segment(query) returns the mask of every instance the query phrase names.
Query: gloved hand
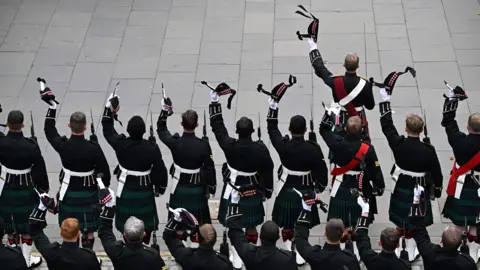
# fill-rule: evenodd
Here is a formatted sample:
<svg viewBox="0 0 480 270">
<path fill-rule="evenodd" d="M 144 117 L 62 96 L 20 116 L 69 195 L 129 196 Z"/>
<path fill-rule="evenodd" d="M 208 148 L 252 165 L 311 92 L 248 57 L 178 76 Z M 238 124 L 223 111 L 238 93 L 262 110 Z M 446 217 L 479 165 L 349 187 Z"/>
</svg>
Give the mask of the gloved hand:
<svg viewBox="0 0 480 270">
<path fill-rule="evenodd" d="M 111 107 L 112 105 L 112 100 L 115 98 L 119 99 L 119 97 L 116 93 L 115 96 L 112 92 L 107 99 L 105 106 L 106 108 L 110 108 L 112 111 L 113 113 L 114 109 L 113 111 Z"/>
<path fill-rule="evenodd" d="M 168 98 L 162 98 L 161 102 L 162 110 L 168 112 L 168 116 L 171 116 L 173 113 L 173 105 L 171 99 L 167 97 Z"/>
<path fill-rule="evenodd" d="M 45 79 L 39 77 L 37 80 L 40 84 L 40 95 L 42 100 L 48 104 L 50 109 L 56 109 L 57 107 L 58 102 L 57 102 L 54 94 L 52 90 L 48 87 L 46 87 L 46 83 Z"/>
<path fill-rule="evenodd" d="M 467 99 L 468 97 L 466 93 L 462 87 L 458 86 L 457 85 L 454 89 L 450 89 L 449 92 L 449 96 L 448 96 L 450 100 L 454 100 L 457 99 L 461 101 Z"/>
<path fill-rule="evenodd" d="M 196 218 L 190 212 L 183 208 L 172 209 L 170 207 L 169 210 L 172 213 L 173 217 L 169 221 L 167 225 L 168 229 L 170 224 L 170 229 L 173 229 L 174 226 L 176 230 L 177 229 L 193 229 L 198 226 L 198 222 Z"/>
<path fill-rule="evenodd" d="M 312 205 L 316 203 L 316 199 L 317 200 L 319 195 L 317 194 L 312 190 L 302 194 L 301 192 L 295 189 L 293 190 L 301 197 L 302 201 L 302 205 L 303 209 L 307 211 L 311 211 L 311 209 Z"/>
<path fill-rule="evenodd" d="M 209 196 L 209 200 L 213 200 L 214 198 L 214 194 L 211 194 L 210 192 Z"/>
<path fill-rule="evenodd" d="M 99 203 L 102 205 L 105 205 L 111 201 L 115 196 L 112 190 L 111 189 L 103 188 L 104 189 L 100 189 L 98 192 Z M 115 205 L 115 202 L 113 202 L 113 205 Z"/>
<path fill-rule="evenodd" d="M 362 215 L 366 214 L 368 216 L 370 205 L 369 207 L 369 203 L 365 202 L 361 196 L 358 196 L 357 199 L 357 204 L 361 207 L 362 211 Z"/>
<path fill-rule="evenodd" d="M 116 204 L 116 197 L 114 191 L 112 189 L 108 188 L 108 190 L 110 194 L 111 199 L 107 202 L 106 202 L 105 206 L 108 207 L 114 207 Z"/>
<path fill-rule="evenodd" d="M 211 92 L 210 90 L 210 94 L 211 102 L 215 103 L 219 101 L 219 98 L 218 93 L 212 90 Z"/>
<path fill-rule="evenodd" d="M 311 38 L 309 38 L 308 41 L 308 43 L 310 47 L 310 51 L 312 51 L 318 48 L 317 45 L 317 43 Z"/>
<path fill-rule="evenodd" d="M 387 91 L 385 88 L 381 88 L 380 91 L 381 97 L 382 95 L 382 99 L 385 103 L 385 101 L 390 101 L 391 96 Z"/>
<path fill-rule="evenodd" d="M 414 191 L 413 204 L 419 204 L 420 202 L 420 198 L 423 192 L 424 192 L 424 188 L 422 186 L 418 185 L 418 186 L 414 188 Z"/>
<path fill-rule="evenodd" d="M 278 103 L 270 97 L 269 97 L 268 101 L 270 109 L 275 110 L 277 110 Z"/>
<path fill-rule="evenodd" d="M 237 190 L 233 190 L 231 194 L 231 203 L 234 204 L 238 204 L 240 200 L 241 196 L 239 192 Z"/>
<path fill-rule="evenodd" d="M 52 199 L 47 193 L 43 193 L 39 195 L 39 200 L 40 200 L 39 204 L 38 209 L 42 211 L 48 210 L 50 212 L 56 214 L 57 206 L 55 201 L 53 197 Z"/>
</svg>

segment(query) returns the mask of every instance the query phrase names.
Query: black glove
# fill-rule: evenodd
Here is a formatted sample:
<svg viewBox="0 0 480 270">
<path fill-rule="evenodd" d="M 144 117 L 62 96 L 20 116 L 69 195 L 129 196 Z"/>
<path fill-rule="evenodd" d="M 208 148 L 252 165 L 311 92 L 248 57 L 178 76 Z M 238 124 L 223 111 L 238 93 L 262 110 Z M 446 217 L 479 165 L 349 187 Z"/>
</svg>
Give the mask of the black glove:
<svg viewBox="0 0 480 270">
<path fill-rule="evenodd" d="M 435 187 L 434 190 L 434 197 L 436 198 L 440 198 L 442 194 L 443 187 Z"/>
<path fill-rule="evenodd" d="M 167 226 L 171 231 L 174 227 L 176 231 L 177 230 L 191 230 L 195 229 L 198 225 L 198 222 L 194 215 L 190 213 L 190 212 L 183 208 L 172 209 L 170 208 L 169 207 L 169 211 L 173 213 L 172 217 L 167 224 L 166 228 Z"/>
<path fill-rule="evenodd" d="M 49 87 L 45 87 L 46 82 L 45 79 L 38 77 L 37 80 L 41 85 L 40 93 L 41 99 L 49 105 L 52 106 L 54 103 L 59 104 L 58 100 L 57 102 L 53 92 Z"/>
<path fill-rule="evenodd" d="M 381 196 L 383 195 L 385 190 L 384 188 L 382 189 L 375 186 L 373 188 L 372 194 L 375 196 Z"/>
<path fill-rule="evenodd" d="M 54 214 L 56 214 L 58 209 L 55 199 L 45 194 L 42 194 L 40 197 L 41 203 L 46 207 L 48 211 Z"/>
<path fill-rule="evenodd" d="M 335 115 L 333 113 L 326 110 L 322 118 L 321 122 L 326 125 L 330 127 L 333 127 L 335 124 Z"/>
<path fill-rule="evenodd" d="M 171 116 L 173 113 L 173 104 L 170 98 L 168 96 L 167 98 L 163 98 L 161 102 L 162 108 L 161 116 Z"/>
<path fill-rule="evenodd" d="M 461 101 L 467 99 L 468 97 L 468 96 L 464 90 L 460 86 L 456 86 L 450 94 L 451 96 L 453 93 L 453 96 L 447 97 L 448 96 L 444 94 L 444 97 L 448 99 L 451 98 L 456 99 Z"/>
<path fill-rule="evenodd" d="M 100 189 L 98 192 L 99 203 L 100 205 L 104 205 L 111 200 L 112 200 L 112 196 L 108 188 L 103 188 L 105 189 Z"/>
</svg>

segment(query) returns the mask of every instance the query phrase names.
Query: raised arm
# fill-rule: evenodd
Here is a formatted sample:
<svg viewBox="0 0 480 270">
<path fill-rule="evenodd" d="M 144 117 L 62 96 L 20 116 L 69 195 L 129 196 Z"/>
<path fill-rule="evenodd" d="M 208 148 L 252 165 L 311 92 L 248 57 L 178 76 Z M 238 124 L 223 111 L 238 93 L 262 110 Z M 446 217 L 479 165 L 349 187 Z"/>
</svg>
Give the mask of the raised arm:
<svg viewBox="0 0 480 270">
<path fill-rule="evenodd" d="M 57 256 L 56 251 L 55 253 L 52 249 L 52 245 L 40 226 L 34 225 L 30 225 L 30 226 L 32 238 L 33 238 L 35 245 L 36 248 L 45 259 L 47 262 L 51 260 Z M 58 242 L 54 244 L 58 245 Z"/>
<path fill-rule="evenodd" d="M 191 262 L 193 254 L 191 249 L 185 247 L 181 240 L 177 238 L 177 232 L 173 230 L 173 231 L 166 228 L 163 233 L 163 238 L 171 254 L 179 264 L 183 267 L 188 269 L 187 266 L 196 262 Z M 168 227 L 168 222 L 167 225 Z"/>
<path fill-rule="evenodd" d="M 224 150 L 229 149 L 232 144 L 235 140 L 229 136 L 223 120 L 221 104 L 218 102 L 212 102 L 209 106 L 210 124 L 220 147 Z"/>
<path fill-rule="evenodd" d="M 327 111 L 326 111 L 324 115 L 320 124 L 320 127 L 319 132 L 325 142 L 329 148 L 330 149 L 335 149 L 341 146 L 343 139 L 342 137 L 334 132 L 333 133 L 334 126 L 334 122 L 333 118 L 335 117 L 332 112 L 332 115 L 329 115 Z"/>
<path fill-rule="evenodd" d="M 371 247 L 371 243 L 368 234 L 368 229 L 369 225 L 368 218 L 368 212 L 366 216 L 362 216 L 358 219 L 356 231 L 355 232 L 356 236 L 356 240 L 357 246 L 361 260 L 362 260 L 367 268 L 370 268 L 370 266 L 374 261 L 377 254 Z"/>
<path fill-rule="evenodd" d="M 209 194 L 210 194 L 212 198 L 215 194 L 216 192 L 217 181 L 216 180 L 216 174 L 215 165 L 213 160 L 213 156 L 210 145 L 208 141 L 205 141 L 206 145 L 205 152 L 203 156 L 203 164 L 201 168 L 202 178 L 207 180 L 207 185 L 209 190 Z"/>
<path fill-rule="evenodd" d="M 168 129 L 167 124 L 168 112 L 163 110 L 162 110 L 158 118 L 157 123 L 157 133 L 159 137 L 159 138 L 170 150 L 176 144 L 178 137 L 176 137 L 172 136 Z"/>
<path fill-rule="evenodd" d="M 397 147 L 399 143 L 403 141 L 404 137 L 399 135 L 392 119 L 392 114 L 390 101 L 384 101 L 379 104 L 380 114 L 380 121 L 383 133 L 387 139 L 389 145 L 392 150 L 396 147 Z"/>
<path fill-rule="evenodd" d="M 437 154 L 435 150 L 432 145 L 431 152 L 431 158 L 429 158 L 428 167 L 428 171 L 433 179 L 433 183 L 435 187 L 434 193 L 435 197 L 439 198 L 441 197 L 441 193 L 443 186 L 443 176 L 440 163 Z"/>
<path fill-rule="evenodd" d="M 412 236 L 416 242 L 420 254 L 425 262 L 431 262 L 435 258 L 436 250 L 435 252 L 436 246 L 431 241 L 426 228 L 423 224 L 421 217 L 415 217 L 410 219 L 412 220 L 411 225 L 412 225 L 411 230 Z"/>
<path fill-rule="evenodd" d="M 295 234 L 294 239 L 296 248 L 298 253 L 311 265 L 313 265 L 313 263 L 316 259 L 321 251 L 321 247 L 317 246 L 312 247 L 308 241 L 311 217 L 311 212 L 304 209 L 300 214 L 300 216 L 297 221 L 294 231 Z"/>
<path fill-rule="evenodd" d="M 121 242 L 117 242 L 115 235 L 113 233 L 113 227 L 112 225 L 115 214 L 115 206 L 111 207 L 107 207 L 105 206 L 102 211 L 99 221 L 99 225 L 98 236 L 102 243 L 104 249 L 110 259 L 114 260 L 118 259 L 121 254 L 122 246 Z"/>
<path fill-rule="evenodd" d="M 94 154 L 95 162 L 95 173 L 97 174 L 102 173 L 103 175 L 102 180 L 105 186 L 105 187 L 109 187 L 110 185 L 111 178 L 110 169 L 106 158 L 101 148 L 97 143 L 91 142 L 91 143 L 95 145 L 95 156 Z"/>
<path fill-rule="evenodd" d="M 228 236 L 232 244 L 240 257 L 244 262 L 246 266 L 253 264 L 253 260 L 255 259 L 256 247 L 248 242 L 244 233 L 242 223 L 242 215 L 235 216 L 229 217 L 226 220 L 226 225 L 228 229 Z"/>
<path fill-rule="evenodd" d="M 443 110 L 443 118 L 441 124 L 445 129 L 449 143 L 453 147 L 455 147 L 456 142 L 461 141 L 461 139 L 465 139 L 466 135 L 460 131 L 456 120 L 455 119 L 459 101 L 456 99 L 451 100 L 449 99 L 445 99 Z"/>
<path fill-rule="evenodd" d="M 156 144 L 154 144 L 152 149 L 152 163 L 153 165 L 151 173 L 151 179 L 155 189 L 155 193 L 158 194 L 164 194 L 166 190 L 168 182 L 168 175 L 160 150 Z"/>
<path fill-rule="evenodd" d="M 56 128 L 56 109 L 49 108 L 47 112 L 46 118 L 44 124 L 44 129 L 46 137 L 48 141 L 54 149 L 58 152 L 63 145 L 66 141 L 66 137 L 64 137 L 60 136 Z"/>
<path fill-rule="evenodd" d="M 114 149 L 114 151 L 118 141 L 122 139 L 125 139 L 125 135 L 122 134 L 120 135 L 117 133 L 114 127 L 114 120 L 112 116 L 112 112 L 109 107 L 105 107 L 103 116 L 101 121 L 103 130 L 103 134 L 106 140 L 111 146 Z"/>
<path fill-rule="evenodd" d="M 311 50 L 309 54 L 311 63 L 316 75 L 322 79 L 326 85 L 333 89 L 333 84 L 334 84 L 332 76 L 332 73 L 328 70 L 324 64 L 324 62 L 320 53 L 317 47 L 316 43 L 313 42 L 313 40 L 309 40 L 310 47 L 310 51 Z"/>
<path fill-rule="evenodd" d="M 372 88 L 372 84 L 367 81 L 367 82 L 362 91 L 363 94 L 364 106 L 366 109 L 371 110 L 375 107 L 375 101 Z"/>
<path fill-rule="evenodd" d="M 41 151 L 38 145 L 36 143 L 35 145 L 35 156 L 33 165 L 32 170 L 32 176 L 34 181 L 33 181 L 37 189 L 42 193 L 48 193 L 49 189 L 49 183 L 45 162 L 43 156 L 41 155 Z"/>
<path fill-rule="evenodd" d="M 285 144 L 285 142 L 284 138 L 278 128 L 278 108 L 276 108 L 276 104 L 277 103 L 273 102 L 274 105 L 271 104 L 269 110 L 267 117 L 267 129 L 271 143 L 279 154 L 283 151 Z M 274 106 L 274 108 L 271 107 Z"/>
<path fill-rule="evenodd" d="M 261 179 L 260 185 L 264 192 L 267 199 L 270 199 L 273 192 L 273 175 L 274 165 L 268 150 L 265 146 L 262 146 L 263 154 L 263 161 L 261 166 L 258 171 L 259 174 Z"/>
</svg>

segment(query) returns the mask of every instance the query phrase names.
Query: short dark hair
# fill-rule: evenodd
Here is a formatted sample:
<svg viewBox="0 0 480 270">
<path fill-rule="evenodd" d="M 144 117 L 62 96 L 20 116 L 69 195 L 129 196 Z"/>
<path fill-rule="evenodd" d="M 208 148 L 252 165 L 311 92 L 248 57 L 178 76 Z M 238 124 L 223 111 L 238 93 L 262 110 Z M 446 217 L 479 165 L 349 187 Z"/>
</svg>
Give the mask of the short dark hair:
<svg viewBox="0 0 480 270">
<path fill-rule="evenodd" d="M 80 133 L 84 131 L 86 124 L 86 115 L 82 112 L 75 112 L 71 115 L 70 120 L 70 127 L 72 132 L 76 133 Z"/>
<path fill-rule="evenodd" d="M 405 121 L 407 130 L 415 134 L 420 134 L 422 131 L 424 127 L 424 121 L 419 115 L 415 114 L 408 114 Z"/>
<path fill-rule="evenodd" d="M 400 239 L 400 235 L 398 231 L 394 228 L 385 228 L 381 233 L 380 237 L 380 241 L 383 249 L 388 252 L 393 252 L 397 247 Z"/>
<path fill-rule="evenodd" d="M 474 113 L 470 115 L 468 119 L 468 124 L 473 132 L 480 132 L 480 113 Z"/>
<path fill-rule="evenodd" d="M 329 241 L 336 242 L 340 241 L 344 233 L 344 229 L 345 229 L 343 222 L 341 219 L 331 219 L 327 222 L 325 230 L 326 234 L 326 237 Z"/>
<path fill-rule="evenodd" d="M 8 128 L 12 130 L 21 130 L 23 126 L 24 118 L 24 116 L 22 112 L 18 110 L 13 110 L 11 111 L 10 111 L 7 118 Z"/>
<path fill-rule="evenodd" d="M 359 64 L 359 56 L 355 53 L 348 53 L 345 58 L 344 65 L 345 69 L 350 72 L 355 72 L 357 68 L 358 70 Z"/>
<path fill-rule="evenodd" d="M 5 223 L 2 217 L 0 217 L 0 239 L 2 239 L 5 234 Z"/>
<path fill-rule="evenodd" d="M 199 246 L 206 249 L 213 249 L 214 246 L 216 242 L 217 236 L 215 228 L 210 224 L 204 224 L 199 227 L 198 233 L 199 241 Z"/>
<path fill-rule="evenodd" d="M 279 239 L 279 227 L 274 221 L 270 220 L 268 220 L 262 225 L 260 233 L 260 237 L 262 245 L 275 245 L 277 240 Z"/>
<path fill-rule="evenodd" d="M 236 126 L 236 132 L 240 135 L 238 136 L 243 137 L 250 136 L 254 131 L 253 124 L 252 120 L 246 117 L 242 117 L 237 121 Z"/>
<path fill-rule="evenodd" d="M 292 117 L 291 116 L 289 127 L 290 132 L 293 134 L 304 134 L 306 131 L 306 121 L 304 117 L 300 115 L 296 115 Z"/>
<path fill-rule="evenodd" d="M 127 132 L 129 133 L 130 137 L 137 140 L 142 139 L 143 135 L 146 131 L 146 126 L 144 120 L 139 116 L 133 116 L 129 121 L 127 125 Z"/>
<path fill-rule="evenodd" d="M 453 250 L 457 250 L 461 243 L 462 232 L 461 229 L 455 226 L 448 226 L 444 231 L 442 234 L 442 240 L 443 248 L 450 251 Z"/>
<path fill-rule="evenodd" d="M 362 130 L 362 121 L 359 116 L 353 116 L 349 118 L 348 117 L 347 123 L 346 130 L 348 134 L 353 135 L 360 135 L 360 134 Z"/>
<path fill-rule="evenodd" d="M 182 121 L 182 125 L 185 130 L 193 130 L 197 127 L 198 123 L 198 115 L 196 111 L 190 109 L 181 114 Z"/>
</svg>

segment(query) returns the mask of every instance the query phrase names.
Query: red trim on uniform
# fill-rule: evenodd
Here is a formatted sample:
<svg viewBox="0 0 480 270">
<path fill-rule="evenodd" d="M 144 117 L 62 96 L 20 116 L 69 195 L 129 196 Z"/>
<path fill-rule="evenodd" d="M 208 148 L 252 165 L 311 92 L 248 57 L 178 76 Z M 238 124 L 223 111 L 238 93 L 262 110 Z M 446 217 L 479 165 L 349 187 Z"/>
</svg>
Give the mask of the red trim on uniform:
<svg viewBox="0 0 480 270">
<path fill-rule="evenodd" d="M 449 181 L 449 183 L 447 187 L 447 193 L 450 197 L 455 195 L 456 187 L 456 182 L 458 177 L 463 175 L 467 173 L 473 169 L 475 167 L 480 164 L 480 152 L 479 152 L 474 156 L 468 162 L 461 166 L 457 169 L 456 166 L 456 162 L 454 162 L 451 175 Z"/>
<path fill-rule="evenodd" d="M 396 229 L 398 233 L 399 233 L 401 237 L 405 236 L 406 239 L 410 239 L 413 238 L 412 233 L 413 232 L 409 229 L 405 229 L 405 235 L 404 233 L 404 229 L 397 227 Z"/>
<path fill-rule="evenodd" d="M 22 243 L 24 243 L 28 245 L 28 246 L 32 246 L 33 242 L 34 241 L 30 238 L 27 239 L 22 237 Z"/>
<path fill-rule="evenodd" d="M 284 242 L 288 240 L 293 240 L 294 238 L 294 232 L 293 230 L 287 231 L 283 230 L 281 231 L 282 239 Z"/>
<path fill-rule="evenodd" d="M 348 94 L 345 87 L 343 77 L 335 77 L 334 80 L 334 88 L 337 98 L 339 101 L 346 97 Z M 348 113 L 349 117 L 356 116 L 358 116 L 358 112 L 356 111 L 355 107 L 352 102 L 350 102 L 344 106 Z"/>
<path fill-rule="evenodd" d="M 357 166 L 358 166 L 363 156 L 367 154 L 368 151 L 370 146 L 368 143 L 362 142 L 360 147 L 354 158 L 345 166 L 340 168 L 335 168 L 331 171 L 331 175 L 335 176 L 343 174 L 351 170 Z"/>
<path fill-rule="evenodd" d="M 246 237 L 247 241 L 251 243 L 256 244 L 258 240 L 258 233 L 252 234 L 247 234 L 246 232 Z"/>
</svg>

